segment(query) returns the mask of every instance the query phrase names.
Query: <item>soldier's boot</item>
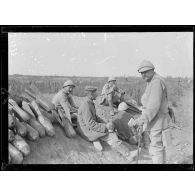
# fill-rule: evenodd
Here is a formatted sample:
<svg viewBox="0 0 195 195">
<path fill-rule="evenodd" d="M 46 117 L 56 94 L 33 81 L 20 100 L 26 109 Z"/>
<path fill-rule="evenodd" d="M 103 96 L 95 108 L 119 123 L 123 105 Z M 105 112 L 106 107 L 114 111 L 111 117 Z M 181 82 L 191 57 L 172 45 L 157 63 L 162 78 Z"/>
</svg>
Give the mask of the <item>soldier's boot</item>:
<svg viewBox="0 0 195 195">
<path fill-rule="evenodd" d="M 156 153 L 154 154 L 156 155 L 152 155 L 152 158 L 153 164 L 166 164 L 166 153 L 164 149 L 163 151 Z"/>
<path fill-rule="evenodd" d="M 163 150 L 159 151 L 155 151 L 151 153 L 150 151 L 150 153 L 152 158 L 153 164 L 166 164 L 166 153 L 164 148 Z"/>
<path fill-rule="evenodd" d="M 115 149 L 115 150 L 121 154 L 130 162 L 134 161 L 136 156 L 137 156 L 137 152 L 139 152 L 137 150 L 131 151 L 129 151 L 129 150 L 125 145 L 121 143 L 121 144 L 113 148 Z M 141 150 L 141 149 L 142 148 L 138 149 Z"/>
</svg>

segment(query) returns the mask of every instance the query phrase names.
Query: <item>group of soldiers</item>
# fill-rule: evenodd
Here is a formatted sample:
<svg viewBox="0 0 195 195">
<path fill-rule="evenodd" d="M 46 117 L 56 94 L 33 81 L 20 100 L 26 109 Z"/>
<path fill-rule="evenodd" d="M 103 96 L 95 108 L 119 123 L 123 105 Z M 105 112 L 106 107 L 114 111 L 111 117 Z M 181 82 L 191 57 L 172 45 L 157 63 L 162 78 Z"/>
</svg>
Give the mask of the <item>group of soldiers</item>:
<svg viewBox="0 0 195 195">
<path fill-rule="evenodd" d="M 52 102 L 55 106 L 56 109 L 61 109 L 67 117 L 72 123 L 76 130 L 84 139 L 93 143 L 96 149 L 102 151 L 102 142 L 106 142 L 112 148 L 116 150 L 124 156 L 130 161 L 133 161 L 137 153 L 131 151 L 131 153 L 122 141 L 126 141 L 134 145 L 138 144 L 138 139 L 135 126 L 142 126 L 143 128 L 142 138 L 143 146 L 148 150 L 154 164 L 163 164 L 166 162 L 165 147 L 163 140 L 163 131 L 167 129 L 170 121 L 169 108 L 168 104 L 167 89 L 164 79 L 154 71 L 155 67 L 150 61 L 144 60 L 139 66 L 138 71 L 141 75 L 143 79 L 147 84 L 145 91 L 141 99 L 142 106 L 138 108 L 141 110 L 140 116 L 133 121 L 133 126 L 131 119 L 135 117 L 129 112 L 129 106 L 124 97 L 125 92 L 118 88 L 116 84 L 116 80 L 114 77 L 110 77 L 103 88 L 100 96 L 97 95 L 97 87 L 93 86 L 86 86 L 85 88 L 86 98 L 79 107 L 75 105 L 72 96 L 75 85 L 71 80 L 65 82 L 62 89 L 54 96 Z M 113 119 L 109 121 L 105 121 L 97 115 L 94 101 L 97 97 L 99 98 L 99 104 L 110 107 L 111 109 L 110 115 L 112 115 Z"/>
</svg>

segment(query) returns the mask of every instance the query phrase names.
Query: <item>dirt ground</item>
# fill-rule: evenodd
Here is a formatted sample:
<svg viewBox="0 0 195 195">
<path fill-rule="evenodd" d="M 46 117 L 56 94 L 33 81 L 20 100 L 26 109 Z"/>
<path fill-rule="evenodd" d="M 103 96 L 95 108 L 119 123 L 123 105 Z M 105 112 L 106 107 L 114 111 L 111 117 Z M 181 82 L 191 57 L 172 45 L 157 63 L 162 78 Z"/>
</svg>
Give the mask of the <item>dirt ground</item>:
<svg viewBox="0 0 195 195">
<path fill-rule="evenodd" d="M 54 125 L 56 133 L 56 136 L 52 138 L 48 137 L 40 138 L 37 142 L 28 141 L 31 149 L 30 155 L 24 159 L 23 163 L 26 164 L 129 164 L 130 162 L 121 155 L 115 151 L 105 144 L 103 145 L 104 149 L 102 152 L 97 151 L 94 147 L 92 143 L 86 141 L 79 136 L 72 139 L 67 138 L 64 133 L 62 128 L 58 124 Z M 193 163 L 193 108 L 193 94 L 194 93 L 190 92 L 184 96 L 179 103 L 177 108 L 174 109 L 176 115 L 177 125 L 182 127 L 182 130 L 173 129 L 172 134 L 173 135 L 172 140 L 174 145 L 167 149 L 167 164 L 189 164 Z M 149 156 L 147 151 L 142 149 L 139 162 L 141 164 L 151 164 L 152 162 Z M 102 118 L 106 119 L 110 118 L 108 109 L 103 109 L 105 108 L 97 105 L 97 112 Z M 132 146 L 126 143 L 123 143 L 132 151 L 136 151 L 136 146 Z M 82 101 L 82 98 L 75 98 L 75 102 L 79 105 Z M 49 99 L 51 99 L 52 95 L 44 95 Z M 135 161 L 130 163 L 135 164 Z"/>
</svg>

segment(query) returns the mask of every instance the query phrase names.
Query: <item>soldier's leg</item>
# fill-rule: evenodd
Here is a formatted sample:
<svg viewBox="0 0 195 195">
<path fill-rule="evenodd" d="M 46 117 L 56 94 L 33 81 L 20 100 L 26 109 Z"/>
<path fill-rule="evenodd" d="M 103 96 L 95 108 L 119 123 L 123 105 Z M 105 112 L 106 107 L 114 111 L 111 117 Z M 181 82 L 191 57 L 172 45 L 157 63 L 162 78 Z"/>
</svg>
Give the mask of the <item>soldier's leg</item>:
<svg viewBox="0 0 195 195">
<path fill-rule="evenodd" d="M 151 141 L 150 142 L 149 132 L 148 131 L 144 131 L 142 134 L 142 138 L 141 142 L 142 142 L 144 148 L 147 149 L 148 149 Z"/>
<path fill-rule="evenodd" d="M 151 142 L 149 148 L 149 152 L 152 158 L 153 164 L 165 164 L 166 160 L 165 151 L 165 147 L 163 146 L 162 135 L 162 130 L 151 130 L 150 135 L 150 140 Z"/>
<path fill-rule="evenodd" d="M 118 137 L 115 132 L 112 132 L 105 136 L 100 138 L 100 140 L 104 141 L 109 144 L 112 148 L 121 154 L 130 161 L 132 161 L 136 155 L 134 154 L 136 153 L 133 153 L 131 154 L 128 148 L 123 144 L 121 140 L 118 139 Z"/>
</svg>

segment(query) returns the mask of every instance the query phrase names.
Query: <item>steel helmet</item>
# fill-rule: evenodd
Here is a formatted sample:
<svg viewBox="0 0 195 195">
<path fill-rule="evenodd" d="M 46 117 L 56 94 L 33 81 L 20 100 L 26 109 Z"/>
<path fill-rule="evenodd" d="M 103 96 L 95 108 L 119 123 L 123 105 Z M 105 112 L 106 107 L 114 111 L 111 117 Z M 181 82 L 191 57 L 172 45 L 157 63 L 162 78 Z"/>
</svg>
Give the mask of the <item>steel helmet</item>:
<svg viewBox="0 0 195 195">
<path fill-rule="evenodd" d="M 118 107 L 118 111 L 124 111 L 128 109 L 129 107 L 125 102 L 121 102 Z"/>
<path fill-rule="evenodd" d="M 108 78 L 108 82 L 112 81 L 116 81 L 116 78 L 111 76 L 111 77 Z"/>
<path fill-rule="evenodd" d="M 71 86 L 75 87 L 74 83 L 70 80 L 66 80 L 68 81 L 64 82 L 63 87 Z"/>
<path fill-rule="evenodd" d="M 139 73 L 147 71 L 153 69 L 155 69 L 154 65 L 149 61 L 147 60 L 143 60 L 140 65 L 138 69 L 138 71 Z"/>
</svg>

